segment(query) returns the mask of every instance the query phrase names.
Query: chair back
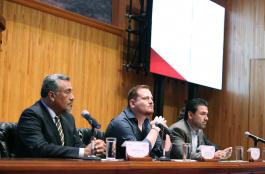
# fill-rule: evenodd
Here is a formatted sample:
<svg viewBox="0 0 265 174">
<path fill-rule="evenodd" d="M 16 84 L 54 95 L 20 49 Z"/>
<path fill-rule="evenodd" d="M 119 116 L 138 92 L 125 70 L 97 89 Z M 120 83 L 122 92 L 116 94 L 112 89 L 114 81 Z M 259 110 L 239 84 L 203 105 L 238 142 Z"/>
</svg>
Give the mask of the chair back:
<svg viewBox="0 0 265 174">
<path fill-rule="evenodd" d="M 16 133 L 17 123 L 7 122 L 0 122 L 0 158 L 7 157 L 15 157 L 15 152 L 14 154 L 15 149 Z"/>
<path fill-rule="evenodd" d="M 15 157 L 15 151 L 16 137 L 16 133 L 17 123 L 9 122 L 0 122 L 0 158 L 6 158 Z M 86 145 L 88 145 L 90 142 L 92 133 L 90 128 L 77 128 L 77 131 L 79 135 L 82 142 Z M 97 130 L 95 130 L 94 134 L 95 138 L 105 140 L 105 133 Z"/>
</svg>

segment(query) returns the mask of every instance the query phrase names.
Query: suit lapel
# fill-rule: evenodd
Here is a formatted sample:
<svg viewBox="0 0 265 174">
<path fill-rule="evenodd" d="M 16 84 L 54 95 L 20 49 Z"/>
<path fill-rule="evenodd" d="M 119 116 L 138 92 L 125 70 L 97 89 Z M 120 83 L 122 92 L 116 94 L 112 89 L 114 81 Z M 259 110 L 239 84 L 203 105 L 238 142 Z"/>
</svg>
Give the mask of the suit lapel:
<svg viewBox="0 0 265 174">
<path fill-rule="evenodd" d="M 59 146 L 60 144 L 61 146 L 61 142 L 59 133 L 55 124 L 51 116 L 48 111 L 42 103 L 43 102 L 39 101 L 40 105 L 41 106 L 44 117 L 45 125 L 46 123 L 49 130 L 46 131 L 51 131 L 50 135 L 54 135 L 50 138 L 54 138 L 55 136 L 55 140 Z"/>
<path fill-rule="evenodd" d="M 185 142 L 192 143 L 191 132 L 191 130 L 188 124 L 185 120 L 183 120 L 184 126 L 183 127 L 186 133 L 187 137 L 187 141 Z"/>
<path fill-rule="evenodd" d="M 201 145 L 205 145 L 205 143 L 203 139 L 203 132 L 200 128 L 198 135 L 198 144 Z"/>
</svg>

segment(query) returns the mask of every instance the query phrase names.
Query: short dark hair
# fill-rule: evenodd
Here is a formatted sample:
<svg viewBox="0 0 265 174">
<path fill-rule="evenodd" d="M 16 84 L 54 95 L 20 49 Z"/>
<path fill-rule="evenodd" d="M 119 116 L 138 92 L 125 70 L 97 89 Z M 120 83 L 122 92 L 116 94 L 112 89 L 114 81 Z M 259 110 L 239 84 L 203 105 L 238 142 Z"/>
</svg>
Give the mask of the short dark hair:
<svg viewBox="0 0 265 174">
<path fill-rule="evenodd" d="M 184 119 L 187 120 L 188 120 L 188 113 L 189 111 L 193 113 L 195 113 L 197 110 L 198 106 L 207 106 L 208 108 L 208 102 L 206 100 L 199 98 L 196 98 L 189 100 L 187 104 L 186 105 L 185 110 L 185 114 Z"/>
<path fill-rule="evenodd" d="M 49 92 L 51 91 L 56 92 L 59 88 L 58 80 L 65 80 L 70 81 L 70 78 L 68 76 L 61 74 L 53 74 L 49 75 L 44 78 L 41 90 L 41 97 L 47 97 Z"/>
<path fill-rule="evenodd" d="M 131 99 L 135 99 L 139 96 L 138 95 L 137 91 L 140 89 L 149 89 L 150 91 L 150 87 L 147 85 L 137 85 L 133 87 L 129 90 L 127 99 L 128 105 L 128 107 L 130 107 L 129 102 Z"/>
<path fill-rule="evenodd" d="M 185 116 L 185 109 L 186 111 L 185 107 L 185 106 L 181 108 L 178 116 L 177 117 L 177 121 L 178 121 L 184 118 Z"/>
</svg>

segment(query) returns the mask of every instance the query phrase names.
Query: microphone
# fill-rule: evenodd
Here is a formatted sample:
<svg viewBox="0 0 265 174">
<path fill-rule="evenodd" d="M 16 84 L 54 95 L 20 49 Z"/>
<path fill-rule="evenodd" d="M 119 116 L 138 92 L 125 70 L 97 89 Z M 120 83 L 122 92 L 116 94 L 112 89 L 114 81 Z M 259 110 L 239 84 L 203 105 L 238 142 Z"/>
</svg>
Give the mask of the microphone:
<svg viewBox="0 0 265 174">
<path fill-rule="evenodd" d="M 246 131 L 245 134 L 245 136 L 253 139 L 256 143 L 260 141 L 260 142 L 265 143 L 265 140 L 250 133 L 251 132 Z"/>
<path fill-rule="evenodd" d="M 81 114 L 89 123 L 92 127 L 93 128 L 100 129 L 101 127 L 101 125 L 93 118 L 92 117 L 87 110 L 83 110 L 81 113 Z"/>
<path fill-rule="evenodd" d="M 156 122 L 155 125 L 156 126 L 160 128 L 162 132 L 164 132 L 166 134 L 170 135 L 171 134 L 171 130 L 170 132 L 169 128 L 165 127 L 163 124 Z"/>
</svg>

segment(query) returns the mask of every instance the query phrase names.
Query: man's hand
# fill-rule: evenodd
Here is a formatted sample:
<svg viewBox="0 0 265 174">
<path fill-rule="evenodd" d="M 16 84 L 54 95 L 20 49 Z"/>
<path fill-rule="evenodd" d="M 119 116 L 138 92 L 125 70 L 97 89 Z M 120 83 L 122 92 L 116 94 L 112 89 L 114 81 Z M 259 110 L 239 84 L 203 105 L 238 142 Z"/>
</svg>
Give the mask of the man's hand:
<svg viewBox="0 0 265 174">
<path fill-rule="evenodd" d="M 84 155 L 87 156 L 92 155 L 92 150 L 94 150 L 94 155 L 101 155 L 106 153 L 106 145 L 104 141 L 99 139 L 95 139 L 93 140 L 92 141 L 92 142 L 84 148 Z"/>
<path fill-rule="evenodd" d="M 214 155 L 214 159 L 221 159 L 221 157 L 225 155 L 225 152 L 223 150 L 219 150 L 217 151 L 216 151 Z"/>
<path fill-rule="evenodd" d="M 231 157 L 232 151 L 232 147 L 229 147 L 223 150 L 219 150 L 215 152 L 214 158 L 217 159 L 229 159 L 227 158 Z"/>
<path fill-rule="evenodd" d="M 99 139 L 98 139 L 96 140 L 95 141 L 94 149 L 95 151 L 96 156 L 97 155 L 101 155 L 106 153 L 106 145 L 104 141 Z"/>
<path fill-rule="evenodd" d="M 155 123 L 160 123 L 166 127 L 168 127 L 166 123 L 167 123 L 167 122 L 164 117 L 160 116 L 156 116 L 154 119 L 154 121 L 153 119 L 150 123 L 152 127 L 155 126 Z"/>
</svg>

